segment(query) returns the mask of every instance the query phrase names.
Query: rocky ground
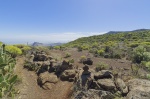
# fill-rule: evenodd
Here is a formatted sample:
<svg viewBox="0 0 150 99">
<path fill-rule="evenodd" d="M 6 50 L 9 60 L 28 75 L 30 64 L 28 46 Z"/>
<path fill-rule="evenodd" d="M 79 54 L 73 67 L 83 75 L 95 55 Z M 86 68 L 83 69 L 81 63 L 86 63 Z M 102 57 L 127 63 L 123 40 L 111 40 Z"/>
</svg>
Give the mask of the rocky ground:
<svg viewBox="0 0 150 99">
<path fill-rule="evenodd" d="M 116 97 L 123 97 L 126 99 L 150 99 L 150 90 L 146 90 L 150 88 L 150 81 L 146 80 L 139 79 L 135 79 L 135 75 L 134 77 L 131 70 L 131 65 L 132 65 L 131 61 L 128 61 L 124 59 L 113 59 L 99 58 L 95 57 L 91 54 L 86 51 L 79 52 L 75 49 L 69 49 L 65 51 L 55 50 L 50 50 L 50 55 L 46 55 L 46 54 L 42 52 L 43 53 L 34 54 L 33 57 L 30 57 L 30 61 L 29 63 L 40 66 L 40 71 L 37 73 L 33 71 L 30 71 L 24 68 L 24 63 L 26 59 L 25 57 L 18 57 L 17 60 L 17 64 L 15 70 L 15 74 L 19 75 L 20 81 L 20 83 L 16 85 L 16 86 L 20 91 L 18 95 L 17 96 L 18 99 L 69 99 L 73 98 L 78 99 L 112 99 Z M 86 66 L 81 63 L 79 63 L 81 56 L 86 56 L 86 57 L 91 59 L 93 63 L 91 66 Z M 95 71 L 95 68 L 98 62 L 103 62 L 109 66 L 107 70 Z M 69 59 L 74 59 L 74 63 L 72 64 L 62 60 L 71 60 Z M 66 58 L 65 59 L 66 53 L 70 53 L 71 55 L 70 57 Z"/>
</svg>

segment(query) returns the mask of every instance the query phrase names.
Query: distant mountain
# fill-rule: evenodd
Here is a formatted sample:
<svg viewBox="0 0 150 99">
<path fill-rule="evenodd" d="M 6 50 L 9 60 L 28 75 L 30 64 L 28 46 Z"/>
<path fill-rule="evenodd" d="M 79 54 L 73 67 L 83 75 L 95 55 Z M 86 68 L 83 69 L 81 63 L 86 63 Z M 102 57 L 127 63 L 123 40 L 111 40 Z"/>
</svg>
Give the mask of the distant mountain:
<svg viewBox="0 0 150 99">
<path fill-rule="evenodd" d="M 46 45 L 50 46 L 58 46 L 63 44 L 65 43 L 51 43 Z"/>
<path fill-rule="evenodd" d="M 138 30 L 128 31 L 110 31 L 107 33 L 105 34 L 111 34 L 122 33 L 135 32 L 145 31 L 149 31 L 150 29 L 136 29 Z"/>
<path fill-rule="evenodd" d="M 33 42 L 35 43 L 31 44 L 31 46 L 56 46 L 64 44 L 65 43 L 54 43 L 46 44 L 37 42 Z"/>
<path fill-rule="evenodd" d="M 44 46 L 44 44 L 43 43 L 35 42 L 32 44 L 30 45 L 33 46 Z"/>
</svg>

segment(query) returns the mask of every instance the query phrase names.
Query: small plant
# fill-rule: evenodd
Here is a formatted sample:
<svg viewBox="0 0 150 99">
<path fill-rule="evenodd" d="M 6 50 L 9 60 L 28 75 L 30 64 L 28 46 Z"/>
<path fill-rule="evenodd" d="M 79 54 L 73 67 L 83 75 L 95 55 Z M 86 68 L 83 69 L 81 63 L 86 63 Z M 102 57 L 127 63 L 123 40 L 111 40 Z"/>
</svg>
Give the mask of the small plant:
<svg viewBox="0 0 150 99">
<path fill-rule="evenodd" d="M 74 59 L 71 59 L 67 62 L 71 63 L 74 63 Z"/>
<path fill-rule="evenodd" d="M 86 60 L 86 56 L 81 56 L 79 62 L 82 63 L 84 63 L 82 62 Z"/>
<path fill-rule="evenodd" d="M 100 49 L 102 50 L 98 50 L 97 53 L 98 55 L 103 56 L 105 51 L 103 50 L 105 49 Z"/>
<path fill-rule="evenodd" d="M 59 50 L 60 48 L 60 46 L 54 46 L 54 49 Z"/>
<path fill-rule="evenodd" d="M 150 80 L 150 74 L 148 74 L 147 73 L 146 78 Z"/>
<path fill-rule="evenodd" d="M 64 58 L 66 58 L 71 57 L 71 53 L 66 53 Z"/>
<path fill-rule="evenodd" d="M 103 70 L 108 69 L 108 64 L 102 63 L 104 62 L 99 62 L 96 67 L 95 69 L 97 72 Z"/>
<path fill-rule="evenodd" d="M 138 72 L 140 68 L 138 65 L 134 64 L 132 64 L 131 67 L 132 73 L 136 76 L 138 76 Z"/>
</svg>

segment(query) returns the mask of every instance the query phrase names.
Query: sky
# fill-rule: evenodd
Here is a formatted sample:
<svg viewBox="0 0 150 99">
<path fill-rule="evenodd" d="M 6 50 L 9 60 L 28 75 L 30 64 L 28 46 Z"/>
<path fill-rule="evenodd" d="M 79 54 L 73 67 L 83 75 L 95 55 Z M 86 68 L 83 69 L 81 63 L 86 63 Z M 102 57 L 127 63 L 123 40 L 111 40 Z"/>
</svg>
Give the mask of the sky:
<svg viewBox="0 0 150 99">
<path fill-rule="evenodd" d="M 26 43 L 40 42 L 43 43 L 66 42 L 74 40 L 80 37 L 85 37 L 93 35 L 98 35 L 103 34 L 109 31 L 127 31 L 139 29 L 150 29 L 150 0 L 0 0 L 0 40 L 7 44 Z"/>
</svg>

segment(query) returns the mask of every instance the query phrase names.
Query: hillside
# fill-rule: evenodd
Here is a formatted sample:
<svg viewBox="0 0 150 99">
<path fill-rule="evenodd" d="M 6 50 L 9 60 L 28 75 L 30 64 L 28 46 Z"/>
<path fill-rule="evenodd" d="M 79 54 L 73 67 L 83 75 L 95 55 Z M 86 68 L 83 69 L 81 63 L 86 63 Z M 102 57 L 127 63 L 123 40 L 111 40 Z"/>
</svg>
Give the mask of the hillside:
<svg viewBox="0 0 150 99">
<path fill-rule="evenodd" d="M 148 29 L 137 29 L 139 30 L 129 31 L 111 31 L 107 33 L 106 34 L 93 36 L 80 38 L 74 41 L 70 42 L 64 45 L 68 47 L 69 46 L 76 46 L 76 44 L 92 44 L 96 42 L 99 43 L 106 43 L 111 41 L 116 42 L 121 42 L 123 41 L 127 43 L 127 42 L 131 42 L 132 40 L 132 44 L 134 42 L 139 42 L 137 43 L 144 42 L 149 42 L 150 34 L 150 30 Z"/>
<path fill-rule="evenodd" d="M 91 53 L 93 53 L 95 57 L 113 58 L 121 59 L 123 58 L 129 60 L 131 60 L 136 63 L 140 63 L 146 59 L 145 57 L 150 57 L 150 30 L 146 29 L 141 29 L 132 31 L 118 32 L 111 32 L 105 33 L 107 34 L 93 36 L 80 38 L 76 40 L 63 45 L 65 47 L 69 47 L 78 48 L 78 51 L 87 50 Z M 144 56 L 143 53 L 147 54 Z"/>
</svg>

